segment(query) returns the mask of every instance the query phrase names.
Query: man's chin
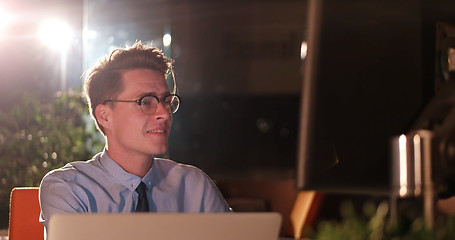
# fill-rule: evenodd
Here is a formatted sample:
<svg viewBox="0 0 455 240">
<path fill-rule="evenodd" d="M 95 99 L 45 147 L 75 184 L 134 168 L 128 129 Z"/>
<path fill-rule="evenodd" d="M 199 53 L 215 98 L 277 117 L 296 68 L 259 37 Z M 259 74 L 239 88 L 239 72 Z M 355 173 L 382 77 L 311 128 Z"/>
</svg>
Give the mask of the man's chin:
<svg viewBox="0 0 455 240">
<path fill-rule="evenodd" d="M 155 156 L 162 156 L 166 154 L 167 152 L 167 146 L 160 149 L 156 149 L 155 152 L 154 150 L 152 154 Z"/>
</svg>

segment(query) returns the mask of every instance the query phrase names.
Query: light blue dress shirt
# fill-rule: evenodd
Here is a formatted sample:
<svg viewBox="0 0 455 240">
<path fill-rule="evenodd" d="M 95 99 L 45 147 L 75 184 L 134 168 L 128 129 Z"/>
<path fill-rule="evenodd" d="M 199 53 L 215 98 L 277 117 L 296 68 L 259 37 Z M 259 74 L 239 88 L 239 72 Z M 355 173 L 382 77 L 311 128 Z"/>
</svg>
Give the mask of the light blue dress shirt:
<svg viewBox="0 0 455 240">
<path fill-rule="evenodd" d="M 142 180 L 147 186 L 147 195 L 151 212 L 229 212 L 230 209 L 220 192 L 206 174 L 196 167 L 177 163 L 171 160 L 154 158 L 151 170 L 142 178 L 127 172 L 108 156 L 107 151 L 102 151 L 89 161 L 72 162 L 61 168 L 49 172 L 43 179 L 40 186 L 40 203 L 41 207 L 40 222 L 47 228 L 50 217 L 56 213 L 72 213 L 76 212 L 85 213 L 134 212 L 139 196 L 135 190 Z"/>
</svg>

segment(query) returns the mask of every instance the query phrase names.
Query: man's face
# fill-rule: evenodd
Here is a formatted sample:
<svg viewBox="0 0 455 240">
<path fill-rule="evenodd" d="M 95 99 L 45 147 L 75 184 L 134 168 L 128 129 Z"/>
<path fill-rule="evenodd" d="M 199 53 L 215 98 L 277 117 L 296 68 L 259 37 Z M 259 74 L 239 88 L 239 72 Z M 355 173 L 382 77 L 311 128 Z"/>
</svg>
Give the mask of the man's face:
<svg viewBox="0 0 455 240">
<path fill-rule="evenodd" d="M 130 155 L 146 155 L 146 156 L 163 154 L 167 151 L 169 137 L 172 121 L 172 115 L 165 109 L 161 103 L 158 106 L 156 112 L 151 115 L 147 115 L 142 112 L 140 106 L 134 102 L 116 102 L 114 107 L 111 111 L 110 123 L 106 133 L 109 148 L 116 148 L 115 151 Z M 169 93 L 168 86 L 162 73 L 147 69 L 134 69 L 123 72 L 122 77 L 124 89 L 117 97 L 118 100 L 135 100 L 147 94 L 152 94 L 156 96 L 160 99 Z"/>
</svg>

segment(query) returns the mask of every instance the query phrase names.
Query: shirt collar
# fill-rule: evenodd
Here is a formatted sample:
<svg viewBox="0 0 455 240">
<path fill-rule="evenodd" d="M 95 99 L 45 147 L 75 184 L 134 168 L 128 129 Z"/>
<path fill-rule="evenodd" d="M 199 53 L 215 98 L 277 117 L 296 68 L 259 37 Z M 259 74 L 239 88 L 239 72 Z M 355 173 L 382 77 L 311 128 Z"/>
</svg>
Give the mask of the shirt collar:
<svg viewBox="0 0 455 240">
<path fill-rule="evenodd" d="M 142 180 L 147 185 L 147 189 L 151 188 L 152 180 L 152 174 L 151 174 L 153 166 L 143 178 L 133 174 L 127 172 L 119 165 L 112 159 L 110 157 L 105 148 L 100 156 L 100 163 L 109 173 L 111 175 L 126 187 L 131 190 L 134 191 Z"/>
</svg>

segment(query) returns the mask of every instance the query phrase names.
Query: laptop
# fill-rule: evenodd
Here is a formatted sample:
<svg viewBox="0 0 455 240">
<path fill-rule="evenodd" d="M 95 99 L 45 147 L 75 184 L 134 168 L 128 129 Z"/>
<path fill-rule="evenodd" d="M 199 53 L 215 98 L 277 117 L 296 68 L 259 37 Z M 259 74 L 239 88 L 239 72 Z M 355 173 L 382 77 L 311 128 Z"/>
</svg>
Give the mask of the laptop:
<svg viewBox="0 0 455 240">
<path fill-rule="evenodd" d="M 57 214 L 51 217 L 48 230 L 48 240 L 122 240 L 143 240 L 147 239 L 160 240 L 174 240 L 178 239 L 193 240 L 275 240 L 279 239 L 279 234 L 281 223 L 281 214 L 272 212 L 264 212 L 258 213 L 253 213 L 116 213 L 84 214 Z"/>
</svg>

